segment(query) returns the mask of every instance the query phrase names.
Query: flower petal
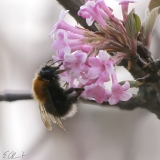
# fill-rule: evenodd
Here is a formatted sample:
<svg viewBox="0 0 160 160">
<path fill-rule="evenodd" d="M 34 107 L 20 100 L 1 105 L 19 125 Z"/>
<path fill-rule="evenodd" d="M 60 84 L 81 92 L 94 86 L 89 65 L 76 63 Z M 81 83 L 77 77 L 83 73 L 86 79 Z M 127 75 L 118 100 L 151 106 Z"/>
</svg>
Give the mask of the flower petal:
<svg viewBox="0 0 160 160">
<path fill-rule="evenodd" d="M 64 54 L 64 59 L 66 62 L 70 62 L 71 63 L 75 62 L 76 58 L 75 59 L 74 55 L 70 54 Z"/>
<path fill-rule="evenodd" d="M 108 90 L 106 88 L 106 98 L 110 98 L 112 95 L 112 93 Z"/>
<path fill-rule="evenodd" d="M 55 40 L 54 41 L 52 45 L 52 49 L 57 50 L 61 49 L 62 48 L 66 45 L 61 39 L 61 41 Z"/>
<path fill-rule="evenodd" d="M 94 20 L 92 17 L 88 17 L 90 18 L 86 18 L 86 22 L 88 26 L 91 26 L 93 24 Z"/>
<path fill-rule="evenodd" d="M 77 51 L 75 54 L 76 60 L 77 58 L 78 63 L 83 64 L 84 64 L 87 58 L 87 54 L 86 53 L 81 51 Z"/>
<path fill-rule="evenodd" d="M 98 94 L 99 95 L 97 95 L 94 97 L 97 103 L 101 104 L 101 102 L 102 104 L 104 100 L 105 100 L 103 96 L 102 98 L 102 96 Z"/>
<path fill-rule="evenodd" d="M 59 51 L 63 51 L 65 53 L 70 54 L 71 52 L 71 50 L 69 46 L 67 45 L 62 49 Z"/>
<path fill-rule="evenodd" d="M 100 63 L 106 64 L 104 63 L 108 62 L 109 58 L 109 56 L 107 52 L 102 50 L 99 50 L 99 54 L 98 55 Z"/>
<path fill-rule="evenodd" d="M 100 68 L 96 67 L 91 67 L 93 68 L 89 68 L 88 75 L 87 75 L 89 79 L 94 79 L 98 77 L 101 71 Z"/>
<path fill-rule="evenodd" d="M 125 91 L 124 90 L 120 96 L 120 100 L 123 101 L 128 101 L 132 96 L 132 94 L 128 92 Z"/>
<path fill-rule="evenodd" d="M 88 64 L 92 67 L 97 66 L 97 68 L 100 64 L 99 60 L 97 59 L 99 58 L 93 57 L 89 57 L 88 60 Z"/>
<path fill-rule="evenodd" d="M 102 78 L 103 82 L 108 82 L 110 80 L 109 75 L 107 72 L 103 71 L 102 73 L 101 71 L 100 77 Z"/>
<path fill-rule="evenodd" d="M 54 38 L 54 33 L 56 32 L 60 25 L 65 16 L 69 11 L 70 10 L 62 10 L 60 13 L 59 17 L 59 21 L 54 25 L 52 30 L 49 34 L 50 37 Z"/>
<path fill-rule="evenodd" d="M 69 69 L 69 70 L 75 67 L 74 61 L 68 61 L 64 60 L 63 64 L 65 68 L 65 69 Z M 71 60 L 72 60 L 72 59 L 71 58 Z"/>
<path fill-rule="evenodd" d="M 118 84 L 113 84 L 112 86 L 112 90 L 111 88 L 113 94 L 119 94 L 119 92 L 122 92 L 121 85 L 117 83 Z"/>
<path fill-rule="evenodd" d="M 113 95 L 109 98 L 109 100 L 108 101 L 110 105 L 114 105 L 118 103 L 119 102 L 119 98 L 117 96 Z"/>
<path fill-rule="evenodd" d="M 94 98 L 95 99 L 97 103 L 102 103 L 106 98 L 106 91 L 103 85 L 99 84 L 91 84 L 90 86 L 86 86 L 85 88 L 84 95 L 86 98 Z"/>
<path fill-rule="evenodd" d="M 129 81 L 128 83 L 126 80 L 125 84 L 123 84 L 121 88 L 122 88 L 123 91 L 125 91 L 129 89 L 130 87 Z"/>
<path fill-rule="evenodd" d="M 52 60 L 53 58 L 54 62 L 61 60 L 60 58 L 54 55 L 52 55 Z"/>
<path fill-rule="evenodd" d="M 78 78 L 80 76 L 80 72 L 76 69 L 78 68 L 73 67 L 70 71 L 71 72 L 69 72 L 71 77 Z"/>
<path fill-rule="evenodd" d="M 77 79 L 78 81 L 79 82 L 84 85 L 88 82 L 88 79 L 79 78 Z"/>
<path fill-rule="evenodd" d="M 71 50 L 69 45 L 68 42 L 67 32 L 63 30 L 59 30 L 57 34 L 56 41 L 55 39 L 52 45 L 52 47 L 54 50 L 63 51 L 65 53 L 71 53 Z"/>
<path fill-rule="evenodd" d="M 97 78 L 96 83 L 103 84 L 104 84 L 104 81 L 102 77 L 100 76 L 98 77 Z"/>
<path fill-rule="evenodd" d="M 62 21 L 66 15 L 69 11 L 70 10 L 62 10 L 60 13 L 59 17 L 59 21 Z"/>
<path fill-rule="evenodd" d="M 105 69 L 108 74 L 113 74 L 114 70 L 114 67 L 112 61 L 108 61 L 107 65 L 106 63 L 105 65 Z"/>
</svg>

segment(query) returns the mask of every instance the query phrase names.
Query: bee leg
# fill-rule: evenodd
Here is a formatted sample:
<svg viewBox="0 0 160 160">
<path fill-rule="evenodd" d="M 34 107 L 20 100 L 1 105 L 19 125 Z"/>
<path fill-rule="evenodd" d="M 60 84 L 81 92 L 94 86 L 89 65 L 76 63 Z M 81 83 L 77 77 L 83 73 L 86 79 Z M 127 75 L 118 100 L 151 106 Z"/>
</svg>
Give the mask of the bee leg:
<svg viewBox="0 0 160 160">
<path fill-rule="evenodd" d="M 74 92 L 75 91 L 76 92 L 80 92 L 80 93 L 85 90 L 82 88 L 70 88 L 64 92 L 67 94 L 70 94 Z"/>
<path fill-rule="evenodd" d="M 71 88 L 65 91 L 66 94 L 69 94 L 75 91 L 76 93 L 70 97 L 69 96 L 68 102 L 71 104 L 75 103 L 76 102 L 77 102 L 79 96 L 81 95 L 82 91 L 84 91 L 84 89 L 82 88 Z"/>
<path fill-rule="evenodd" d="M 73 104 L 73 103 L 77 102 L 77 100 L 80 95 L 78 94 L 74 94 L 76 95 L 71 96 L 68 101 L 69 101 L 69 103 Z"/>
<path fill-rule="evenodd" d="M 72 103 L 78 102 L 77 101 L 82 92 L 83 91 L 85 90 L 82 88 L 74 88 L 76 92 L 76 94 L 75 94 L 69 98 L 69 101 Z"/>
<path fill-rule="evenodd" d="M 75 88 L 69 88 L 69 89 L 64 91 L 65 94 L 70 94 L 74 92 L 75 90 Z"/>
<path fill-rule="evenodd" d="M 84 91 L 84 88 L 74 88 L 76 92 L 80 92 Z"/>
</svg>

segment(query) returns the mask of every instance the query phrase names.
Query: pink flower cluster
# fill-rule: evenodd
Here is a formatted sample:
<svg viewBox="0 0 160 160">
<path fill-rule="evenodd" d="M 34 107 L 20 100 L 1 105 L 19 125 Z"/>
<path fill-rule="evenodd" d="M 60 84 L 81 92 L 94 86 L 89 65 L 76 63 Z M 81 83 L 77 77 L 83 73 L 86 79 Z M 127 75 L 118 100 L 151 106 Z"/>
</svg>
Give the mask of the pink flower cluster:
<svg viewBox="0 0 160 160">
<path fill-rule="evenodd" d="M 112 57 L 106 52 L 111 49 L 114 51 L 115 47 L 117 50 L 118 43 L 113 39 L 109 39 L 107 36 L 107 28 L 108 26 L 107 21 L 112 20 L 114 28 L 115 30 L 117 26 L 121 29 L 121 33 L 125 35 L 125 30 L 122 24 L 113 14 L 111 9 L 105 4 L 104 0 L 88 0 L 82 7 L 81 5 L 78 15 L 86 19 L 87 25 L 92 25 L 95 20 L 104 35 L 100 34 L 81 28 L 72 26 L 68 24 L 63 20 L 68 11 L 62 11 L 60 14 L 59 20 L 54 26 L 50 36 L 53 40 L 52 48 L 56 51 L 56 55 L 52 56 L 53 60 L 57 61 L 61 60 L 64 64 L 60 67 L 65 70 L 60 76 L 61 80 L 68 83 L 68 87 L 83 87 L 84 89 L 81 95 L 84 98 L 94 100 L 98 103 L 108 102 L 112 105 L 116 104 L 120 101 L 125 101 L 129 100 L 133 95 L 127 91 L 130 87 L 130 84 L 127 82 L 123 85 L 118 84 L 117 78 L 115 70 L 115 64 L 124 58 L 117 59 L 118 56 Z M 105 84 L 110 81 L 110 77 L 112 80 L 112 86 L 110 91 L 106 89 Z M 129 46 L 122 46 L 118 45 L 122 48 L 128 47 Z M 125 54 L 120 54 L 124 56 L 125 58 Z M 127 44 L 124 42 L 125 45 Z"/>
</svg>

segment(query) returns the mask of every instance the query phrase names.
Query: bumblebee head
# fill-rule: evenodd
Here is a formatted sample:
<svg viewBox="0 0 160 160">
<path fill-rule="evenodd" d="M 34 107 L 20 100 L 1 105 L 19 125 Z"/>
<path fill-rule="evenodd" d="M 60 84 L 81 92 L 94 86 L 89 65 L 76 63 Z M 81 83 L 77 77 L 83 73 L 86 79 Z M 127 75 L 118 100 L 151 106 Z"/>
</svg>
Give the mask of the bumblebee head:
<svg viewBox="0 0 160 160">
<path fill-rule="evenodd" d="M 56 72 L 58 68 L 57 67 L 46 66 L 42 67 L 42 68 L 39 73 L 42 78 L 48 80 L 52 80 L 53 79 L 58 80 L 58 74 Z"/>
</svg>

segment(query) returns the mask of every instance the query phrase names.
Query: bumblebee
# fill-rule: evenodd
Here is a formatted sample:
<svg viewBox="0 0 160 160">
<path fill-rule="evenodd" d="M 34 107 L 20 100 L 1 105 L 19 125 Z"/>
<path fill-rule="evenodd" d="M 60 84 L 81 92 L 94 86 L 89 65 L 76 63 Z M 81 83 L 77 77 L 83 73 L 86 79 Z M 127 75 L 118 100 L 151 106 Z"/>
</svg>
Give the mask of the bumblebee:
<svg viewBox="0 0 160 160">
<path fill-rule="evenodd" d="M 77 110 L 76 103 L 78 100 L 78 98 L 81 94 L 84 89 L 82 88 L 73 88 L 65 89 L 60 85 L 59 78 L 59 74 L 65 71 L 66 70 L 60 70 L 60 66 L 64 63 L 61 63 L 57 66 L 52 66 L 59 61 L 56 62 L 50 65 L 46 65 L 49 63 L 47 62 L 45 66 L 41 67 L 40 71 L 36 74 L 34 79 L 33 80 L 32 88 L 33 94 L 33 98 L 37 101 L 38 101 L 42 120 L 44 124 L 49 131 L 52 130 L 51 121 L 56 124 L 60 127 L 65 130 L 65 128 L 63 124 L 61 119 L 65 119 L 66 118 L 71 117 L 75 114 Z"/>
</svg>

